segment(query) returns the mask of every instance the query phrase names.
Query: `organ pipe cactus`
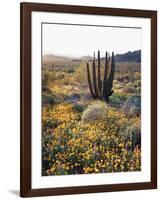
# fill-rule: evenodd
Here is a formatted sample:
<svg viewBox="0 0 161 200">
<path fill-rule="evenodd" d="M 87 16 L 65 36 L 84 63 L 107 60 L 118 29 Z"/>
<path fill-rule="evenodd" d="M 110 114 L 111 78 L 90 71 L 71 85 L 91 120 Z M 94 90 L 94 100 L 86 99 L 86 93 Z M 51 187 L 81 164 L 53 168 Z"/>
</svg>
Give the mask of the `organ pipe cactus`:
<svg viewBox="0 0 161 200">
<path fill-rule="evenodd" d="M 97 67 L 97 71 L 96 69 L 96 65 L 95 52 L 94 54 L 94 58 L 92 62 L 92 81 L 91 78 L 89 66 L 89 63 L 87 63 L 87 76 L 89 88 L 91 94 L 94 99 L 101 99 L 107 102 L 108 102 L 109 98 L 113 93 L 112 87 L 113 85 L 114 74 L 115 70 L 115 66 L 114 53 L 112 53 L 112 56 L 110 70 L 109 68 L 109 64 L 110 64 L 106 51 L 105 60 L 104 73 L 103 80 L 101 80 L 101 66 L 100 51 L 98 51 Z"/>
</svg>

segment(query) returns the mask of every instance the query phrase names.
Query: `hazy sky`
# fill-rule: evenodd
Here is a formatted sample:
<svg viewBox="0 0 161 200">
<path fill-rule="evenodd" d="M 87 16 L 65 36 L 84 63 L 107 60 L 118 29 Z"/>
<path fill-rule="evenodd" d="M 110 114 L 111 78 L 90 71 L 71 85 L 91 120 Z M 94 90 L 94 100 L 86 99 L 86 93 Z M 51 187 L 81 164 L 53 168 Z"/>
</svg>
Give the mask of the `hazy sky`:
<svg viewBox="0 0 161 200">
<path fill-rule="evenodd" d="M 101 56 L 104 56 L 106 50 L 111 53 L 113 50 L 115 53 L 124 53 L 128 51 L 132 51 L 141 49 L 142 31 L 141 29 L 131 28 L 106 27 L 87 26 L 67 25 L 45 24 L 43 24 L 42 28 L 43 50 L 43 54 L 51 54 L 69 56 L 77 57 L 82 56 L 91 55 L 92 57 L 94 51 L 101 50 Z"/>
</svg>

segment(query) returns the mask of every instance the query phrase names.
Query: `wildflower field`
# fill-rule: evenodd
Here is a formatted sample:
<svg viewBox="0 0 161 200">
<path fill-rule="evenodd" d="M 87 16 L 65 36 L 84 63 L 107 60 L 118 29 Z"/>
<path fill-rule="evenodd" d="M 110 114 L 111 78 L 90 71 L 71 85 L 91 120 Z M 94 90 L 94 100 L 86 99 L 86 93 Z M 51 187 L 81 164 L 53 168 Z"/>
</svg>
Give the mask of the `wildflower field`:
<svg viewBox="0 0 161 200">
<path fill-rule="evenodd" d="M 42 67 L 42 176 L 77 174 L 102 173 L 120 172 L 137 171 L 141 171 L 141 103 L 141 99 L 140 95 L 141 91 L 141 81 L 140 66 L 136 66 L 131 63 L 123 63 L 124 67 L 120 68 L 121 64 L 117 63 L 114 76 L 113 85 L 113 93 L 109 98 L 108 102 L 98 99 L 93 99 L 89 91 L 86 68 L 86 63 L 81 62 L 71 68 L 67 66 L 61 67 L 55 65 L 53 68 L 45 66 Z M 101 76 L 103 73 L 104 67 L 101 65 Z"/>
</svg>

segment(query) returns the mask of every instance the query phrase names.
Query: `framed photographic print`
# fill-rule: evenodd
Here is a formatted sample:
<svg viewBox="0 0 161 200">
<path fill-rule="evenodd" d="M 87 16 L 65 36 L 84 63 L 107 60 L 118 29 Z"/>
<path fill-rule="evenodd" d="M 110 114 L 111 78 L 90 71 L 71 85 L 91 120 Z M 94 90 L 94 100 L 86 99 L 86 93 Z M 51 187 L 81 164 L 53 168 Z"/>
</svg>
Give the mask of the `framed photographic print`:
<svg viewBox="0 0 161 200">
<path fill-rule="evenodd" d="M 20 195 L 23 197 L 101 192 L 147 189 L 157 189 L 157 11 L 139 10 L 63 5 L 28 3 L 21 3 L 21 182 Z"/>
</svg>

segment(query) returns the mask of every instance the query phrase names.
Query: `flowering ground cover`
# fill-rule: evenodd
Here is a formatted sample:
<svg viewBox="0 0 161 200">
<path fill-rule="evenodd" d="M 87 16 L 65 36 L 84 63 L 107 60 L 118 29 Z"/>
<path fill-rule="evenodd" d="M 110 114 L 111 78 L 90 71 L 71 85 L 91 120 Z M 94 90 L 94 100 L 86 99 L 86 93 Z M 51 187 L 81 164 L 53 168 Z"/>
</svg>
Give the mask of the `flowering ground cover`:
<svg viewBox="0 0 161 200">
<path fill-rule="evenodd" d="M 81 174 L 98 173 L 122 172 L 133 171 L 141 171 L 141 118 L 140 111 L 141 107 L 140 102 L 140 90 L 141 86 L 140 79 L 140 72 L 136 71 L 120 72 L 115 74 L 113 86 L 114 92 L 110 98 L 108 103 L 98 99 L 96 100 L 92 99 L 88 87 L 87 79 L 82 64 L 73 72 L 50 71 L 43 68 L 42 79 L 42 176 L 53 175 Z"/>
</svg>

